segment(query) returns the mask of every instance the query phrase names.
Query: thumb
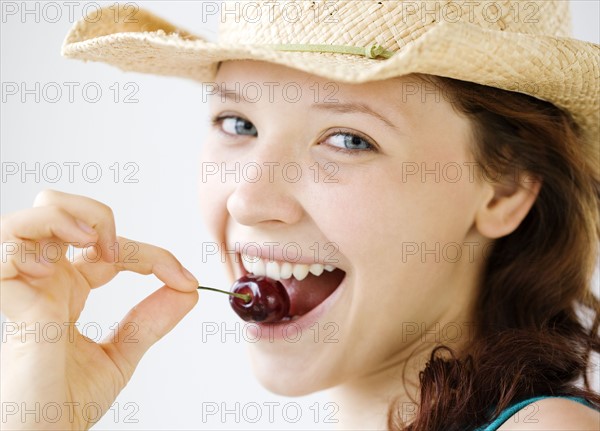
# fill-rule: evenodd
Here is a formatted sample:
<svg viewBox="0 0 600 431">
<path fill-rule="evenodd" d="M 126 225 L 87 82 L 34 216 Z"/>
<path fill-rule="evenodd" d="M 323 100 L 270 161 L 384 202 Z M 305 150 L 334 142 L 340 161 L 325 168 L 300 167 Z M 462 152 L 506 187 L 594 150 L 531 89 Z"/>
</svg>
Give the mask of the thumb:
<svg viewBox="0 0 600 431">
<path fill-rule="evenodd" d="M 128 381 L 130 379 L 137 365 L 143 356 L 151 346 L 174 328 L 177 323 L 195 306 L 198 300 L 198 295 L 197 291 L 189 292 L 177 291 L 167 286 L 163 286 L 135 306 L 120 322 L 117 331 L 113 331 L 110 339 L 103 343 L 104 349 Z"/>
</svg>

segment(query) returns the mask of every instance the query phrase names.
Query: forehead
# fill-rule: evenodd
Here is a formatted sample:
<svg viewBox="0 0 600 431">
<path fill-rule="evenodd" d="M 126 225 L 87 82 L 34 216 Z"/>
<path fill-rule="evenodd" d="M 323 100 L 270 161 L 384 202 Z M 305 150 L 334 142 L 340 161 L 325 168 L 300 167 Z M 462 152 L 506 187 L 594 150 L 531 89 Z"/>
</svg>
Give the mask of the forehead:
<svg viewBox="0 0 600 431">
<path fill-rule="evenodd" d="M 431 116 L 435 116 L 435 111 L 448 115 L 450 106 L 444 98 L 443 91 L 433 82 L 418 75 L 408 75 L 364 83 L 352 84 L 335 81 L 285 66 L 261 61 L 247 60 L 222 61 L 209 94 L 215 96 L 208 98 L 211 103 L 218 103 L 222 101 L 242 101 L 246 98 L 256 105 L 263 103 L 292 104 L 301 109 L 317 104 L 329 105 L 349 103 L 362 103 L 379 112 L 387 113 L 391 116 L 400 114 L 405 120 L 422 118 L 426 113 Z"/>
<path fill-rule="evenodd" d="M 247 83 L 256 82 L 256 78 L 260 78 L 265 82 L 285 84 L 286 83 L 297 83 L 300 85 L 309 85 L 317 82 L 323 84 L 329 84 L 334 85 L 345 91 L 350 92 L 363 89 L 366 91 L 386 91 L 395 90 L 403 85 L 414 84 L 421 84 L 426 82 L 416 74 L 402 76 L 384 80 L 356 84 L 352 84 L 335 81 L 313 74 L 278 64 L 261 61 L 251 60 L 230 60 L 219 63 L 217 74 L 215 80 L 217 82 L 230 80 L 236 82 L 243 82 Z"/>
</svg>

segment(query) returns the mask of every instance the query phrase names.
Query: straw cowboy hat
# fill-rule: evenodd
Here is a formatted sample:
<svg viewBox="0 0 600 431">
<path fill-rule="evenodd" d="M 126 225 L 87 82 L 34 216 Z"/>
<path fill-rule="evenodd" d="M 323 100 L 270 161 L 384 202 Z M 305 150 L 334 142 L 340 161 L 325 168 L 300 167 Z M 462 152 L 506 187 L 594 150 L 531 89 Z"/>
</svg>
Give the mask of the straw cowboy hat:
<svg viewBox="0 0 600 431">
<path fill-rule="evenodd" d="M 570 38 L 571 19 L 568 2 L 563 0 L 521 1 L 485 1 L 421 0 L 417 1 L 365 0 L 343 1 L 319 0 L 286 1 L 246 1 L 206 2 L 202 10 L 218 15 L 220 22 L 218 42 L 209 41 L 182 29 L 146 11 L 135 9 L 132 3 L 100 10 L 76 23 L 67 35 L 62 50 L 63 56 L 84 60 L 105 62 L 129 71 L 184 77 L 204 82 L 213 82 L 219 61 L 238 59 L 254 59 L 280 64 L 340 82 L 359 83 L 415 73 L 438 75 L 524 93 L 548 101 L 569 112 L 582 129 L 586 153 L 594 167 L 600 170 L 600 46 Z"/>
</svg>

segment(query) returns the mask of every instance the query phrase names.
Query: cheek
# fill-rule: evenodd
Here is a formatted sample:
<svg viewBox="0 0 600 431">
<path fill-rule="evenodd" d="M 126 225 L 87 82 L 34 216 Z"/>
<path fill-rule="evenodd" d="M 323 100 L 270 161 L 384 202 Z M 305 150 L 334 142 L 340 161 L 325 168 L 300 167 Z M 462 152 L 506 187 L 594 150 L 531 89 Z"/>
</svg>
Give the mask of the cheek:
<svg viewBox="0 0 600 431">
<path fill-rule="evenodd" d="M 206 144 L 201 152 L 198 181 L 200 212 L 207 228 L 214 237 L 222 240 L 227 216 L 227 199 L 231 191 L 232 186 L 223 181 L 221 175 L 221 169 L 223 165 L 223 160 L 219 159 L 217 153 L 211 150 L 210 144 Z"/>
<path fill-rule="evenodd" d="M 338 243 L 345 257 L 351 262 L 355 288 L 349 292 L 350 296 L 344 314 L 345 329 L 340 337 L 343 342 L 354 345 L 355 340 L 370 340 L 364 354 L 357 353 L 353 362 L 367 367 L 403 348 L 404 340 L 398 337 L 399 329 L 408 322 L 430 322 L 460 293 L 447 287 L 447 282 L 456 276 L 459 265 L 444 260 L 443 253 L 456 250 L 443 245 L 464 243 L 472 223 L 472 211 L 476 186 L 468 181 L 456 182 L 422 182 L 421 178 L 403 181 L 399 172 L 385 169 L 369 175 L 362 175 L 361 180 L 345 183 L 326 195 L 330 202 L 327 206 L 330 210 L 317 213 L 319 222 L 330 240 Z M 373 319 L 373 316 L 388 316 L 384 319 Z M 430 253 L 433 249 L 441 258 Z M 463 256 L 467 257 L 467 251 L 462 249 Z M 352 334 L 351 338 L 342 334 Z"/>
<path fill-rule="evenodd" d="M 464 247 L 472 227 L 477 204 L 478 186 L 470 180 L 467 172 L 462 172 L 460 180 L 454 181 L 457 175 L 443 172 L 444 163 L 453 163 L 449 157 L 447 162 L 439 162 L 439 179 L 432 174 L 423 177 L 419 175 L 408 175 L 398 164 L 378 166 L 351 176 L 341 174 L 339 183 L 320 190 L 312 195 L 319 196 L 311 213 L 319 226 L 329 240 L 336 243 L 343 255 L 352 263 L 357 277 L 389 284 L 399 277 L 426 276 L 433 270 L 441 269 L 442 253 L 456 250 L 455 244 L 461 245 L 461 253 L 469 252 Z M 421 249 L 439 251 L 440 259 L 428 253 L 424 263 L 420 254 L 410 254 Z M 435 169 L 435 161 L 426 161 L 425 167 Z M 453 181 L 443 181 L 444 174 Z"/>
</svg>

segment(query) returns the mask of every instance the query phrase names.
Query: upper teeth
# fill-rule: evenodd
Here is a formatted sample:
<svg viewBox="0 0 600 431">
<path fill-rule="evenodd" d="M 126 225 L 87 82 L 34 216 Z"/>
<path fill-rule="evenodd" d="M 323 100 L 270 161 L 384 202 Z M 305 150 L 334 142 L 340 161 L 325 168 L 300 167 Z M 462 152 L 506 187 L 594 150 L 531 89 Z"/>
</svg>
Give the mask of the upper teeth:
<svg viewBox="0 0 600 431">
<path fill-rule="evenodd" d="M 320 275 L 325 271 L 333 271 L 336 267 L 332 265 L 326 265 L 315 263 L 308 265 L 288 262 L 274 261 L 268 261 L 257 257 L 241 254 L 243 266 L 248 272 L 258 276 L 266 276 L 274 280 L 287 279 L 293 276 L 299 281 L 307 277 L 309 272 L 316 276 Z"/>
</svg>

